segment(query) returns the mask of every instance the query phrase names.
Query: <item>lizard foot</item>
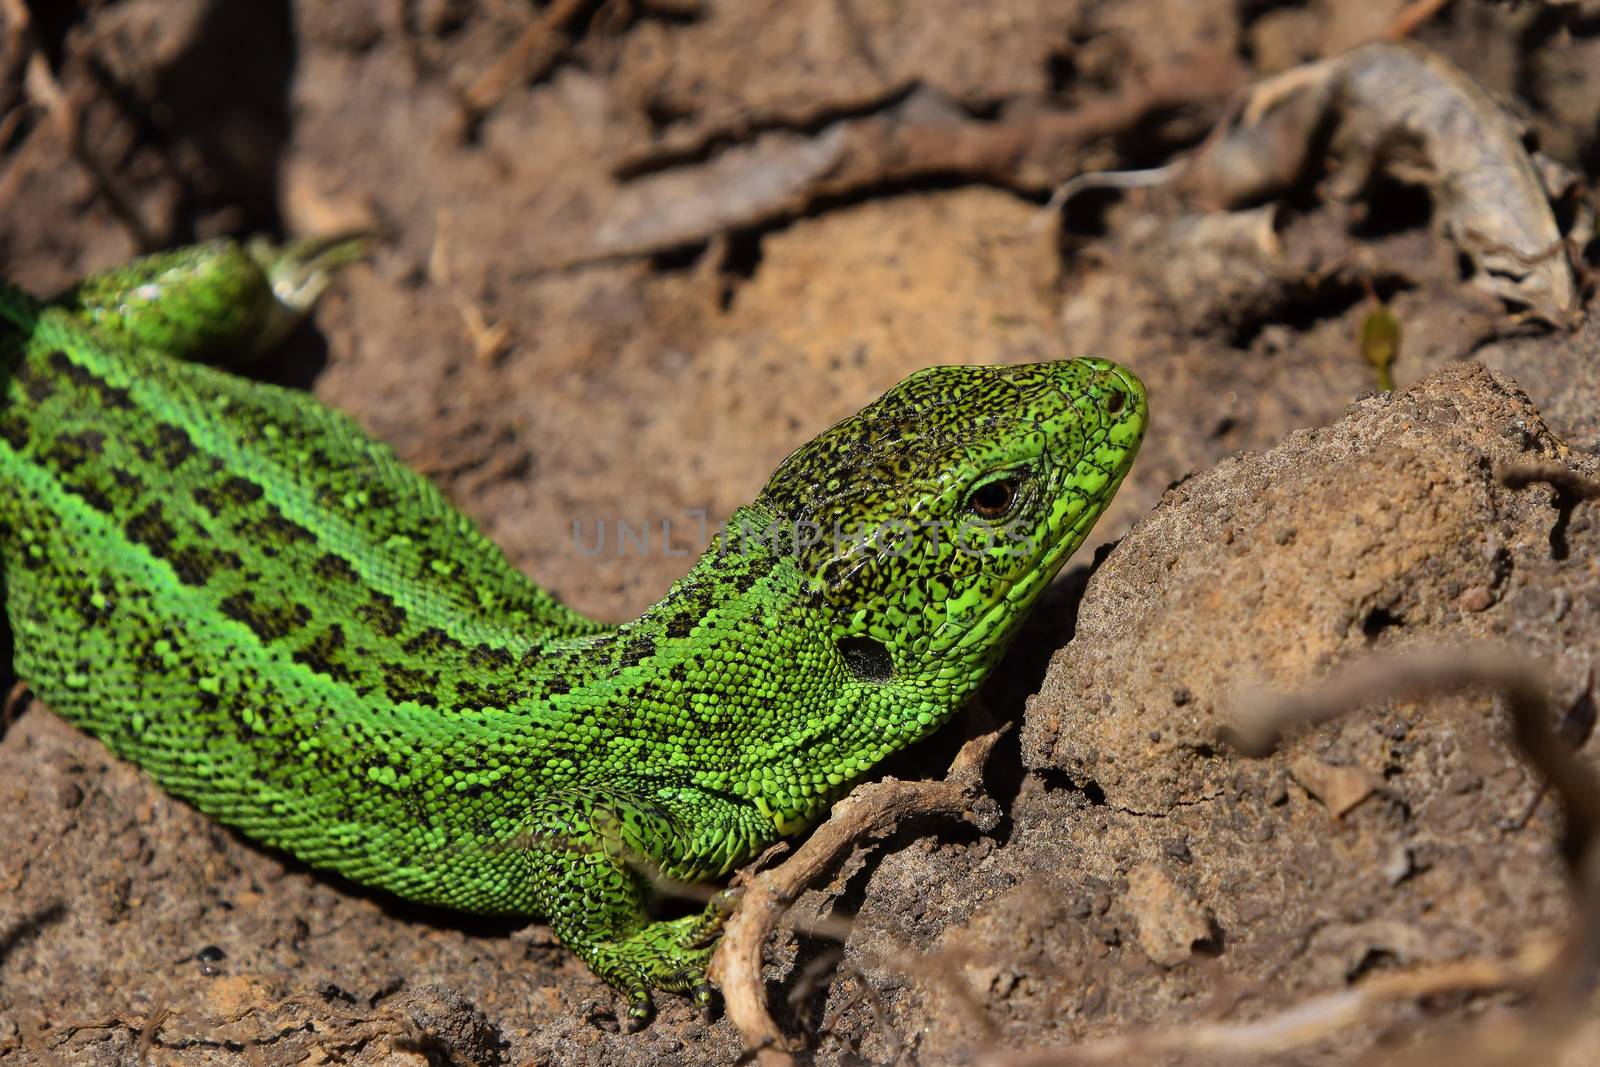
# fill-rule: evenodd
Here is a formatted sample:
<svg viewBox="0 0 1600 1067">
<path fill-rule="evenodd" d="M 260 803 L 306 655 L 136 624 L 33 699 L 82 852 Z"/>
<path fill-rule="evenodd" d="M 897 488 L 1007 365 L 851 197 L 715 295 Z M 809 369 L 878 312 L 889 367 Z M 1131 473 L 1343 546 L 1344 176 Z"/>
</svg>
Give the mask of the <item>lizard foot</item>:
<svg viewBox="0 0 1600 1067">
<path fill-rule="evenodd" d="M 598 945 L 589 955 L 589 962 L 599 976 L 620 991 L 628 1003 L 626 1030 L 638 1030 L 654 1015 L 653 990 L 687 993 L 704 1009 L 714 1001 L 714 987 L 706 980 L 705 972 L 733 898 L 722 892 L 699 914 L 653 923 L 623 939 Z"/>
</svg>

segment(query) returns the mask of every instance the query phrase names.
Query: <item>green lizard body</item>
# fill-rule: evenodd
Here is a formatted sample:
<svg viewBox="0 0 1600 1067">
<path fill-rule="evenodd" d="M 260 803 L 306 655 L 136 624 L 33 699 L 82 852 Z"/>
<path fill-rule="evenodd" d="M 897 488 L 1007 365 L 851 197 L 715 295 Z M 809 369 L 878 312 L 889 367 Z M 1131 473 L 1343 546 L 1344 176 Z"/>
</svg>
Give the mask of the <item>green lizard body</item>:
<svg viewBox="0 0 1600 1067">
<path fill-rule="evenodd" d="M 714 878 L 811 822 L 882 758 L 940 727 L 984 679 L 1029 606 L 1085 536 L 1131 465 L 1147 419 L 1143 389 L 1132 373 L 1100 359 L 997 368 L 941 367 L 920 372 L 792 454 L 685 577 L 638 619 L 615 627 L 583 618 L 528 581 L 440 493 L 342 416 L 299 393 L 248 381 L 193 361 L 244 350 L 315 296 L 273 304 L 271 269 L 222 242 L 154 257 L 85 283 L 47 305 L 1 290 L 0 555 L 18 672 L 51 707 L 207 813 L 307 862 L 418 901 L 479 912 L 544 915 L 562 940 L 646 1016 L 652 989 L 699 990 L 721 911 L 653 923 L 643 907 L 651 869 L 684 882 Z"/>
</svg>

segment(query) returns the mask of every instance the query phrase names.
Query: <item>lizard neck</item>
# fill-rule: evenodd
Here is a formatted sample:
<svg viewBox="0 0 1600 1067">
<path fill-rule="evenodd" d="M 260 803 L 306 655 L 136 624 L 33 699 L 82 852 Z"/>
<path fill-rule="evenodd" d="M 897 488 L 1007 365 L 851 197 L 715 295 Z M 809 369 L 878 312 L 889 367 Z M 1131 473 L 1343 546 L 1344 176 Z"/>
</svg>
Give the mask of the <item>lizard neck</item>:
<svg viewBox="0 0 1600 1067">
<path fill-rule="evenodd" d="M 981 669 L 953 671 L 941 678 L 893 677 L 877 680 L 860 677 L 836 642 L 836 627 L 826 602 L 810 593 L 809 580 L 780 536 L 768 536 L 773 517 L 758 507 L 741 507 L 692 570 L 638 619 L 586 644 L 592 658 L 621 667 L 623 672 L 595 682 L 629 696 L 616 702 L 611 718 L 628 730 L 649 729 L 651 746 L 640 750 L 652 779 L 687 779 L 694 787 L 743 798 L 768 817 L 779 834 L 794 832 L 819 817 L 834 800 L 887 756 L 933 732 L 949 718 L 981 680 Z M 610 646 L 610 655 L 594 656 L 597 641 Z"/>
</svg>

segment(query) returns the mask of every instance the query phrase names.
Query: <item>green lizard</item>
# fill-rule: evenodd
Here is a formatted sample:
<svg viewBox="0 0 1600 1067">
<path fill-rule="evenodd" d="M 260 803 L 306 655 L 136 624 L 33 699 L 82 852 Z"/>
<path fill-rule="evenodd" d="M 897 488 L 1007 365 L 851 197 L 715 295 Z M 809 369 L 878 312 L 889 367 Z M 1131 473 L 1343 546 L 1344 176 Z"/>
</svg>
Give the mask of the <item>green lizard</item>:
<svg viewBox="0 0 1600 1067">
<path fill-rule="evenodd" d="M 418 901 L 484 913 L 544 915 L 563 942 L 627 997 L 633 1021 L 649 1017 L 653 989 L 711 994 L 703 975 L 726 906 L 667 921 L 646 918 L 650 870 L 684 882 L 712 879 L 811 823 L 885 756 L 937 730 L 983 681 L 1026 612 L 1101 514 L 1132 463 L 1146 424 L 1145 391 L 1131 372 L 1097 358 L 1007 367 L 946 366 L 923 370 L 791 454 L 692 569 L 639 618 L 615 627 L 580 616 L 528 581 L 431 485 L 353 423 L 304 394 L 250 381 L 195 361 L 251 351 L 308 308 L 349 245 L 242 246 L 224 241 L 146 258 L 43 302 L 0 288 L 0 365 L 7 381 L 0 416 L 0 556 L 18 674 L 54 709 L 203 811 L 313 865 Z"/>
</svg>

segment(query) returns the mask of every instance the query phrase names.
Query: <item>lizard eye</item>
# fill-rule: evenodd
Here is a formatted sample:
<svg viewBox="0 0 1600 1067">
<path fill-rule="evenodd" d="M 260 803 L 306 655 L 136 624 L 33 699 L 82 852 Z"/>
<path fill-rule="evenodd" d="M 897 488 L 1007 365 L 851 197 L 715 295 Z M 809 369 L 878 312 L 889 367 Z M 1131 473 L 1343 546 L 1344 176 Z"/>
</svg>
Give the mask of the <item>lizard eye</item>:
<svg viewBox="0 0 1600 1067">
<path fill-rule="evenodd" d="M 981 518 L 992 520 L 1003 518 L 1014 508 L 1018 497 L 1018 480 L 1014 475 L 987 482 L 974 489 L 968 497 L 967 505 L 970 510 Z"/>
</svg>

